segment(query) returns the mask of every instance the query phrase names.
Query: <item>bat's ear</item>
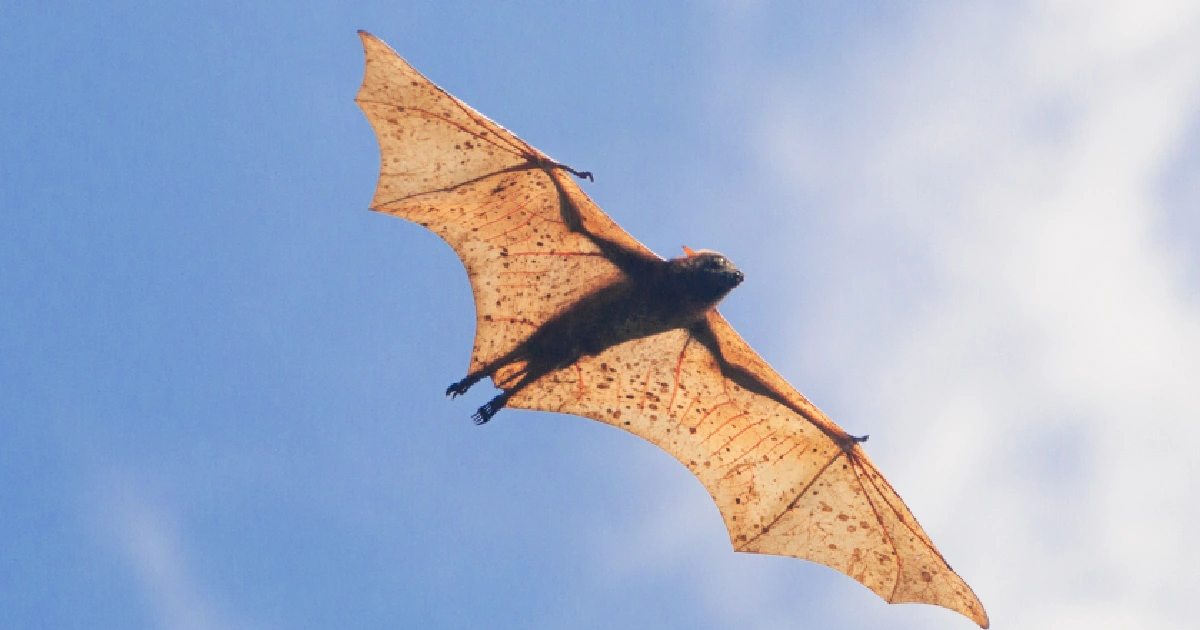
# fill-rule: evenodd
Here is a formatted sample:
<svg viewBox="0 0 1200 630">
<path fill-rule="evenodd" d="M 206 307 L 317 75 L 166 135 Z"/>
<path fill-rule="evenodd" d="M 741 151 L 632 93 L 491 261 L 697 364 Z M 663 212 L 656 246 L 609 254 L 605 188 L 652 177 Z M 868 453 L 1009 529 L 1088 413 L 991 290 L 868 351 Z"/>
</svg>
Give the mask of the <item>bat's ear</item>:
<svg viewBox="0 0 1200 630">
<path fill-rule="evenodd" d="M 682 246 L 685 256 L 689 258 L 696 256 L 698 254 L 693 250 L 686 245 Z"/>
</svg>

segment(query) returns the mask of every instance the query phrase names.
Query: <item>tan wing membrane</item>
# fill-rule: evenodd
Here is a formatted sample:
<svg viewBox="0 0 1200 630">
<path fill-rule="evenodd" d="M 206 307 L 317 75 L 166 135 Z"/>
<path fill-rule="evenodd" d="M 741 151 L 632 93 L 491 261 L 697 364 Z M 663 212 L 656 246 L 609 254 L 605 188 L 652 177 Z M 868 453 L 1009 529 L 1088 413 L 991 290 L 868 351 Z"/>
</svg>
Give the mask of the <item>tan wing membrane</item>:
<svg viewBox="0 0 1200 630">
<path fill-rule="evenodd" d="M 371 209 L 415 222 L 437 233 L 454 249 L 467 270 L 474 294 L 477 320 L 476 342 L 469 369 L 475 370 L 510 351 L 540 325 L 584 295 L 619 280 L 622 274 L 581 229 L 648 258 L 658 258 L 605 215 L 555 162 L 423 77 L 379 39 L 360 31 L 366 54 L 366 73 L 357 100 L 377 134 L 381 152 L 381 173 Z"/>
<path fill-rule="evenodd" d="M 515 136 L 428 81 L 381 41 L 366 33 L 360 33 L 366 53 L 366 73 L 356 100 L 375 129 L 382 155 L 379 185 L 372 203 L 373 208 L 415 195 L 449 187 L 525 163 L 538 154 Z"/>
<path fill-rule="evenodd" d="M 544 377 L 509 401 L 510 406 L 590 417 L 638 435 L 673 455 L 699 478 L 719 506 L 735 550 L 796 557 L 824 564 L 861 582 L 890 603 L 919 602 L 938 605 L 959 612 L 986 629 L 989 620 L 971 589 L 953 572 L 900 499 L 857 444 L 780 378 L 772 383 L 789 395 L 756 393 L 727 376 L 730 365 L 770 377 L 776 374 L 713 312 L 709 318 L 715 329 L 727 331 L 721 338 L 723 361 L 684 329 L 621 344 Z"/>
<path fill-rule="evenodd" d="M 988 618 L 970 588 L 951 570 L 894 490 L 871 463 L 855 438 L 848 435 L 766 364 L 711 307 L 730 289 L 694 308 L 685 284 L 672 284 L 680 259 L 664 262 L 620 228 L 585 195 L 567 169 L 428 81 L 378 39 L 362 32 L 367 71 L 357 99 L 378 136 L 382 167 L 371 209 L 415 222 L 435 232 L 453 248 L 466 268 L 475 298 L 477 328 L 469 375 L 447 391 L 456 396 L 487 376 L 504 392 L 476 414 L 481 423 L 505 406 L 572 414 L 597 419 L 649 440 L 679 460 L 700 479 L 718 505 L 735 550 L 797 557 L 827 565 L 861 582 L 889 602 L 924 602 L 959 611 L 986 629 Z M 694 264 L 733 265 L 717 253 L 693 253 Z"/>
<path fill-rule="evenodd" d="M 477 319 L 476 345 L 472 354 L 471 371 L 495 360 L 509 351 L 552 316 L 596 286 L 617 281 L 621 274 L 588 238 L 565 229 L 559 210 L 558 197 L 546 173 L 539 169 L 504 173 L 481 178 L 450 191 L 439 191 L 380 206 L 378 210 L 414 221 L 435 231 L 455 249 L 467 270 L 475 300 Z"/>
</svg>

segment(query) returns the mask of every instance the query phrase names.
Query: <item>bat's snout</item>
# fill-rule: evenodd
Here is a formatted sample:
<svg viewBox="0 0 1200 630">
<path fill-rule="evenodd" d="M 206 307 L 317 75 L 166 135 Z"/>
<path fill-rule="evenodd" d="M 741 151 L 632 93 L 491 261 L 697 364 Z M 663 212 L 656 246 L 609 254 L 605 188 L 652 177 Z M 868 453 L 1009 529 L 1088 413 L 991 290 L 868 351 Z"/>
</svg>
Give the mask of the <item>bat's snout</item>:
<svg viewBox="0 0 1200 630">
<path fill-rule="evenodd" d="M 743 272 L 735 268 L 720 271 L 714 278 L 714 283 L 724 295 L 734 289 L 742 283 L 745 277 Z"/>
</svg>

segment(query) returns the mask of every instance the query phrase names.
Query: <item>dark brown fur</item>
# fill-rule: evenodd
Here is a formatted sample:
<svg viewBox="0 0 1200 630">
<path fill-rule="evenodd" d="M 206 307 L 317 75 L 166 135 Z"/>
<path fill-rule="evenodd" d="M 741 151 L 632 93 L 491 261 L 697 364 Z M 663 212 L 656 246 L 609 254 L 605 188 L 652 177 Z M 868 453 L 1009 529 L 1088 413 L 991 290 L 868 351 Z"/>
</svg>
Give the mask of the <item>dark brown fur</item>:
<svg viewBox="0 0 1200 630">
<path fill-rule="evenodd" d="M 627 259 L 622 269 L 626 277 L 583 298 L 542 325 L 507 355 L 472 373 L 447 389 L 447 395 L 454 397 L 462 394 L 481 379 L 494 376 L 507 365 L 525 363 L 515 384 L 497 383 L 504 391 L 479 409 L 473 417 L 478 424 L 486 423 L 521 389 L 549 373 L 573 364 L 582 356 L 594 356 L 615 345 L 675 329 L 689 328 L 702 321 L 704 315 L 741 282 L 744 276 L 725 256 L 714 252 L 703 252 L 690 256 L 668 260 Z"/>
</svg>

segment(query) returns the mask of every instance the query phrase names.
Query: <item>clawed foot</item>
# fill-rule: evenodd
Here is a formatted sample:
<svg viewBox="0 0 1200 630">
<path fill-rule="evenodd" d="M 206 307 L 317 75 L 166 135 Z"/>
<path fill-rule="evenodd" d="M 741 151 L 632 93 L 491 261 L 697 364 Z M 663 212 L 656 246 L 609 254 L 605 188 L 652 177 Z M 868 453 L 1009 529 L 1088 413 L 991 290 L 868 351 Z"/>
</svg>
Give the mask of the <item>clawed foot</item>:
<svg viewBox="0 0 1200 630">
<path fill-rule="evenodd" d="M 471 385 L 467 383 L 467 379 L 462 380 L 449 386 L 446 391 L 446 396 L 452 399 L 456 398 L 457 396 L 465 394 L 469 389 Z"/>
<path fill-rule="evenodd" d="M 476 425 L 482 425 L 486 423 L 501 409 L 504 403 L 496 404 L 498 399 L 495 399 L 482 406 L 472 415 L 472 419 Z"/>
<path fill-rule="evenodd" d="M 472 418 L 476 425 L 482 425 L 488 422 L 501 409 L 505 406 L 510 395 L 508 392 L 498 395 L 480 408 L 473 414 Z"/>
<path fill-rule="evenodd" d="M 593 174 L 589 171 L 579 171 L 565 164 L 552 161 L 548 162 L 553 166 L 567 171 L 581 179 L 587 179 L 592 182 L 595 182 Z"/>
<path fill-rule="evenodd" d="M 869 437 L 868 435 L 860 436 L 847 435 L 845 440 L 838 440 L 840 446 L 844 452 L 851 453 L 856 445 L 860 444 L 867 441 Z"/>
<path fill-rule="evenodd" d="M 477 426 L 487 423 L 501 409 L 505 406 L 512 392 L 506 392 L 500 394 L 478 409 L 471 417 Z M 452 399 L 466 393 L 474 383 L 478 382 L 480 376 L 469 376 L 463 380 L 449 386 L 446 391 L 446 396 Z"/>
</svg>

